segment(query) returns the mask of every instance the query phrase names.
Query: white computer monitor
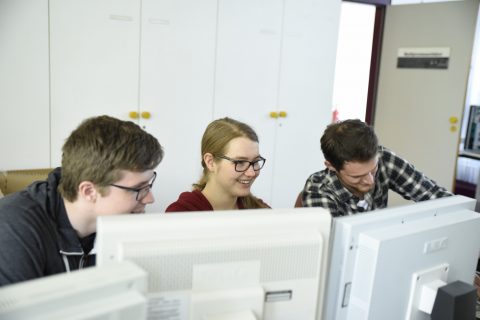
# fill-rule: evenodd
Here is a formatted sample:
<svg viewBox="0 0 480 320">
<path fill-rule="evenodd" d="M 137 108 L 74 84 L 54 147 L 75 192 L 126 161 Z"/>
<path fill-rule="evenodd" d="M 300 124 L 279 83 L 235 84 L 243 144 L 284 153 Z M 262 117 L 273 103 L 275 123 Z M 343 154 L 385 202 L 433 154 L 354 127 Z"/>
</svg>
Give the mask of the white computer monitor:
<svg viewBox="0 0 480 320">
<path fill-rule="evenodd" d="M 97 222 L 97 265 L 106 265 L 113 261 L 130 260 L 147 270 L 149 277 L 148 297 L 149 301 L 149 317 L 161 319 L 230 319 L 239 316 L 243 319 L 288 320 L 293 319 L 320 320 L 321 316 L 327 263 L 331 217 L 327 210 L 316 208 L 304 208 L 285 210 L 273 210 L 267 209 L 166 214 L 155 214 L 101 217 Z"/>
<path fill-rule="evenodd" d="M 480 247 L 480 215 L 473 211 L 476 200 L 461 196 L 451 197 L 433 200 L 351 216 L 334 219 L 333 224 L 329 273 L 324 312 L 324 319 L 416 319 L 430 319 L 428 312 L 428 290 L 421 291 L 432 284 L 450 283 L 457 280 L 472 284 Z"/>
<path fill-rule="evenodd" d="M 118 262 L 105 267 L 92 267 L 68 273 L 64 273 L 4 286 L 0 290 L 0 319 L 5 320 L 88 320 L 109 320 L 114 319 L 119 320 L 146 319 L 147 301 L 144 295 L 147 285 L 147 274 L 144 270 L 130 262 Z"/>
</svg>

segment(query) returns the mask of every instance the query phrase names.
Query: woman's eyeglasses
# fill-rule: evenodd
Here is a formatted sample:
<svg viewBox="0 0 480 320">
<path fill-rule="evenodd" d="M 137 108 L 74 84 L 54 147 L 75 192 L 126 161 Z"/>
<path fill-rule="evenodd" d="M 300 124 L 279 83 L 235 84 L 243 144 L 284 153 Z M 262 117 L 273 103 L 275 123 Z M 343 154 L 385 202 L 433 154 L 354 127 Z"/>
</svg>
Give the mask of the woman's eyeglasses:
<svg viewBox="0 0 480 320">
<path fill-rule="evenodd" d="M 215 156 L 218 158 L 224 159 L 234 163 L 235 167 L 235 171 L 240 172 L 246 172 L 252 165 L 252 167 L 254 171 L 258 171 L 263 168 L 263 167 L 265 163 L 266 159 L 262 157 L 260 157 L 256 160 L 252 161 L 244 160 L 239 160 L 230 158 L 226 156 L 222 155 L 223 156 Z"/>
</svg>

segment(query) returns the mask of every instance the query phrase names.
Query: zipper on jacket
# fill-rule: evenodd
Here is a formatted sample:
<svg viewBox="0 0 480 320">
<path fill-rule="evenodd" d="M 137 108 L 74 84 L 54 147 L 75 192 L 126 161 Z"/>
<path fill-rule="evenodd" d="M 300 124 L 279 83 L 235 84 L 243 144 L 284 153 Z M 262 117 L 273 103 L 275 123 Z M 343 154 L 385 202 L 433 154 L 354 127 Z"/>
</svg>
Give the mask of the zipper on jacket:
<svg viewBox="0 0 480 320">
<path fill-rule="evenodd" d="M 83 266 L 87 263 L 88 259 L 88 254 L 83 254 L 81 257 L 79 264 L 79 269 L 81 269 L 85 267 Z"/>
</svg>

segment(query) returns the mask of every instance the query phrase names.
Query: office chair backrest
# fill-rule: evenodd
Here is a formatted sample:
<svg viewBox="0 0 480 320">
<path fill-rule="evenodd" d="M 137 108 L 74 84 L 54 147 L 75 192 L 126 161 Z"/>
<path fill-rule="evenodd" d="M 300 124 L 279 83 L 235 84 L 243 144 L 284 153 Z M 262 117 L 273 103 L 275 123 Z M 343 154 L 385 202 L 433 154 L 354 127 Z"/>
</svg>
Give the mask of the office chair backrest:
<svg viewBox="0 0 480 320">
<path fill-rule="evenodd" d="M 39 169 L 13 170 L 11 170 L 0 172 L 0 189 L 4 196 L 21 190 L 23 189 L 35 181 L 41 180 L 45 180 L 49 174 L 53 169 L 49 168 L 43 168 Z"/>
</svg>

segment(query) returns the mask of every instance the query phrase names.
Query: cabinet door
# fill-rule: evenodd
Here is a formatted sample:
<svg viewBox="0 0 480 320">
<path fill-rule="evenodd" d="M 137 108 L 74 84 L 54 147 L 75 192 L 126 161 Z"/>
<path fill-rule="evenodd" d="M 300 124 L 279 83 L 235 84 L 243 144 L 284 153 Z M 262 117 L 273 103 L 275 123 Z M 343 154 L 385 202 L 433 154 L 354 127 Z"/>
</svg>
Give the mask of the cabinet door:
<svg viewBox="0 0 480 320">
<path fill-rule="evenodd" d="M 325 128 L 331 122 L 332 99 L 340 8 L 340 2 L 335 0 L 286 0 L 285 11 L 281 66 L 279 85 L 279 98 L 278 109 L 286 112 L 286 118 L 279 118 L 275 148 L 275 169 L 272 182 L 272 207 L 293 207 L 298 193 L 302 190 L 306 180 L 310 174 L 324 168 L 324 161 L 320 146 L 320 138 Z"/>
<path fill-rule="evenodd" d="M 331 109 L 336 49 L 340 8 L 340 2 L 335 0 L 290 0 L 284 1 L 276 0 L 250 1 L 220 0 L 215 99 L 215 117 L 231 116 L 252 125 L 259 135 L 261 154 L 267 158 L 267 162 L 251 191 L 275 208 L 287 208 L 292 207 L 308 176 L 324 167 L 319 142 L 321 134 L 331 119 Z M 270 118 L 271 111 L 277 112 L 278 118 Z"/>
<path fill-rule="evenodd" d="M 71 131 L 75 129 L 83 119 L 93 116 L 107 114 L 119 118 L 128 119 L 129 111 L 138 111 L 139 24 L 140 1 L 136 0 L 50 0 L 50 52 L 51 74 L 51 109 L 52 165 L 59 165 L 61 160 L 61 147 Z"/>
<path fill-rule="evenodd" d="M 227 116 L 245 122 L 254 128 L 260 139 L 260 153 L 268 160 L 252 188 L 252 193 L 261 198 L 267 203 L 271 204 L 271 185 L 274 168 L 276 124 L 275 119 L 270 118 L 269 114 L 277 109 L 279 69 L 281 58 L 282 21 L 283 1 L 275 0 L 220 0 L 219 3 L 215 90 L 214 113 L 214 119 Z"/>
<path fill-rule="evenodd" d="M 1 152 L 0 165 L 0 170 L 37 168 L 50 166 L 49 120 L 48 41 L 48 0 L 1 0 L 0 5 L 0 120 L 0 148 Z"/>
<path fill-rule="evenodd" d="M 163 211 L 165 207 L 177 199 L 181 192 L 191 190 L 193 184 L 201 177 L 201 162 L 200 147 L 202 134 L 212 117 L 217 0 L 143 0 L 142 5 L 141 70 L 140 91 L 140 107 L 142 112 L 150 112 L 151 118 L 140 120 L 143 127 L 158 138 L 165 151 L 165 158 L 159 166 L 157 182 L 153 189 L 156 202 L 148 207 L 148 211 Z"/>
</svg>

